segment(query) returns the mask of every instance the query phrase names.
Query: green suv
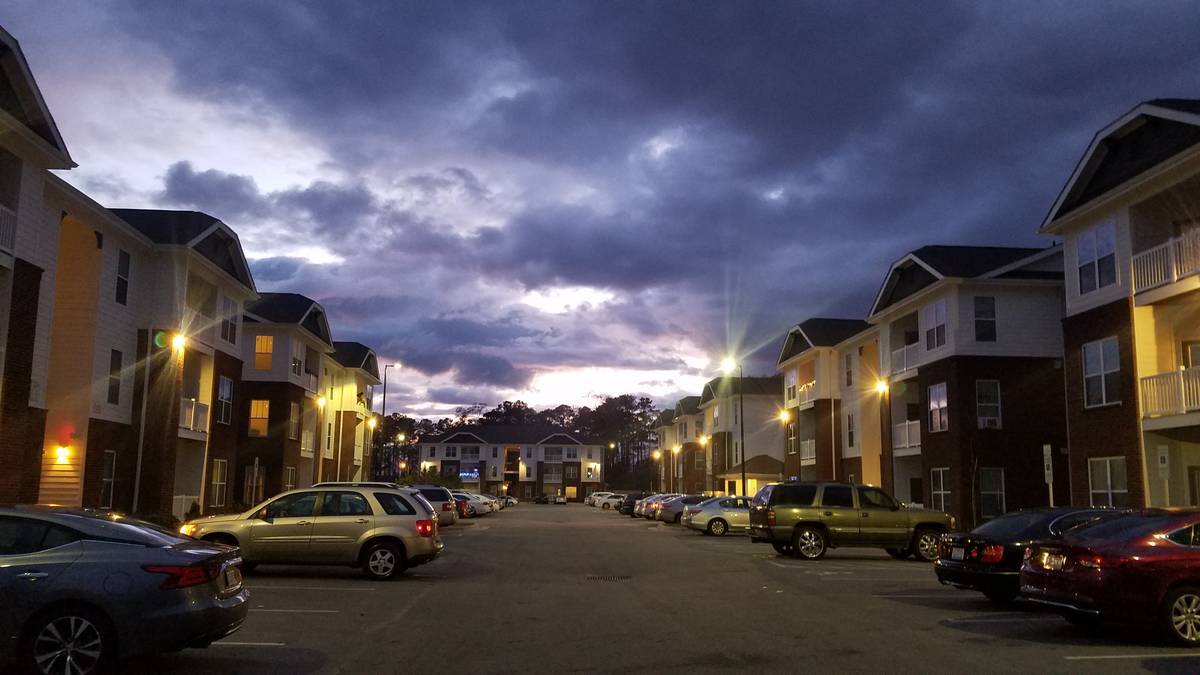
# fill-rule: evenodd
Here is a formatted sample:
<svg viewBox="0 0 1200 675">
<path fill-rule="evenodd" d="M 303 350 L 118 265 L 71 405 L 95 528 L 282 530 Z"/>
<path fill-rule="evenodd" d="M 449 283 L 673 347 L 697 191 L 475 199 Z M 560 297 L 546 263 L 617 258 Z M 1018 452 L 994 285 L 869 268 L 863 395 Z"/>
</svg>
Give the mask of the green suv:
<svg viewBox="0 0 1200 675">
<path fill-rule="evenodd" d="M 772 484 L 761 488 L 753 500 L 750 513 L 750 537 L 753 542 L 771 543 L 778 553 L 811 560 L 821 559 L 829 548 L 841 546 L 880 547 L 900 560 L 914 554 L 919 560 L 932 561 L 937 557 L 939 537 L 956 526 L 955 518 L 947 513 L 906 507 L 877 487 L 834 482 L 789 482 Z"/>
</svg>

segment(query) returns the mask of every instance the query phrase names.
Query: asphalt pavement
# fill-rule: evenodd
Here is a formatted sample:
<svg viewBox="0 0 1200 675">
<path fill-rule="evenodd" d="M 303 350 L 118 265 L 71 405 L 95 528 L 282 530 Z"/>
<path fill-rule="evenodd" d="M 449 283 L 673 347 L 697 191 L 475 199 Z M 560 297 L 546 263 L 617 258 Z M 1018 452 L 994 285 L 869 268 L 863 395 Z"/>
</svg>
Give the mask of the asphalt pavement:
<svg viewBox="0 0 1200 675">
<path fill-rule="evenodd" d="M 835 549 L 823 561 L 807 562 L 777 556 L 769 546 L 751 544 L 742 536 L 717 538 L 581 506 L 525 504 L 443 530 L 445 555 L 389 583 L 371 582 L 352 569 L 264 566 L 248 578 L 252 609 L 244 629 L 205 650 L 190 650 L 125 664 L 123 672 L 172 673 L 304 673 L 759 672 L 887 672 L 891 673 L 1030 672 L 1200 672 L 1200 653 L 1165 646 L 1128 629 L 1081 629 L 1068 624 L 1055 614 L 1021 603 L 998 609 L 980 595 L 939 586 L 928 564 L 892 560 L 879 550 Z"/>
</svg>

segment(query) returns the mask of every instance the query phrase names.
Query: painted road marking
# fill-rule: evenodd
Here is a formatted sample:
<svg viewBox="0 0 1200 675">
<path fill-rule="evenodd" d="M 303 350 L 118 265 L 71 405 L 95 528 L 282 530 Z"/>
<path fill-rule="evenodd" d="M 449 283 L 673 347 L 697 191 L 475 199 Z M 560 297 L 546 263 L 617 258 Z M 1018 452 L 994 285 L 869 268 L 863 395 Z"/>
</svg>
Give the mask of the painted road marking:
<svg viewBox="0 0 1200 675">
<path fill-rule="evenodd" d="M 1000 617 L 978 618 L 948 619 L 945 623 L 1019 623 L 1042 622 L 1062 622 L 1061 617 L 1022 616 L 1024 617 Z"/>
<path fill-rule="evenodd" d="M 248 611 L 254 612 L 277 613 L 299 613 L 326 614 L 339 613 L 340 610 L 303 609 L 273 609 L 253 608 Z"/>
<path fill-rule="evenodd" d="M 255 585 L 247 584 L 248 588 L 255 591 L 262 590 L 301 590 L 342 592 L 349 591 L 355 591 L 372 592 L 377 589 L 373 587 L 326 587 L 304 586 Z"/>
<path fill-rule="evenodd" d="M 278 642 L 249 642 L 227 641 L 218 641 L 212 643 L 212 646 L 241 646 L 264 647 L 281 647 L 286 646 L 286 643 Z"/>
<path fill-rule="evenodd" d="M 1122 660 L 1145 659 L 1178 658 L 1200 658 L 1200 655 L 1192 653 L 1147 653 L 1145 654 L 1128 654 L 1106 655 L 1064 656 L 1063 659 L 1071 661 L 1096 660 Z"/>
</svg>

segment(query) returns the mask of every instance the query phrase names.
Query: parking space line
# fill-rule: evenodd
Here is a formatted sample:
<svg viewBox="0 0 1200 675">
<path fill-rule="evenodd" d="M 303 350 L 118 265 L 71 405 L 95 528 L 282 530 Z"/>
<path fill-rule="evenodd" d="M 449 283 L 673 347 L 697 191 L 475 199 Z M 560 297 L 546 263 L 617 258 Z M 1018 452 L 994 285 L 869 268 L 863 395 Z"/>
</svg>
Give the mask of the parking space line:
<svg viewBox="0 0 1200 675">
<path fill-rule="evenodd" d="M 278 642 L 250 642 L 228 641 L 217 641 L 212 643 L 212 646 L 241 646 L 264 647 L 282 647 L 286 646 L 286 643 Z"/>
<path fill-rule="evenodd" d="M 372 592 L 378 589 L 371 587 L 324 587 L 302 586 L 256 585 L 247 584 L 247 587 L 254 591 L 265 590 L 300 590 L 323 591 L 331 591 L 340 592 L 351 591 Z"/>
<path fill-rule="evenodd" d="M 951 591 L 935 594 L 874 594 L 873 597 L 882 598 L 928 599 L 942 599 L 949 598 L 975 600 L 979 600 L 982 598 L 971 595 L 956 593 Z"/>
<path fill-rule="evenodd" d="M 1060 617 L 1021 616 L 1023 617 L 998 617 L 976 618 L 950 619 L 946 620 L 946 623 L 1019 623 L 1042 622 L 1063 622 Z"/>
<path fill-rule="evenodd" d="M 254 612 L 277 613 L 299 613 L 326 614 L 339 613 L 341 610 L 311 609 L 275 609 L 253 608 L 248 611 Z"/>
<path fill-rule="evenodd" d="M 1200 654 L 1188 653 L 1148 653 L 1146 654 L 1128 654 L 1106 655 L 1071 655 L 1062 657 L 1066 660 L 1073 661 L 1096 660 L 1122 660 L 1176 658 L 1200 658 Z"/>
</svg>

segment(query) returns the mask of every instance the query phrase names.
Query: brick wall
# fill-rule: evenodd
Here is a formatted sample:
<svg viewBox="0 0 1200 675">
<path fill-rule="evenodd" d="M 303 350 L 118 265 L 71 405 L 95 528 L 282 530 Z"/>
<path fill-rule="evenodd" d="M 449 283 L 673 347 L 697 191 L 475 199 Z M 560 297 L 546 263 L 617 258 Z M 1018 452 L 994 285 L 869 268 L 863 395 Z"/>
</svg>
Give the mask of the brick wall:
<svg viewBox="0 0 1200 675">
<path fill-rule="evenodd" d="M 300 440 L 288 438 L 290 406 L 293 401 L 303 406 L 306 394 L 303 388 L 289 382 L 261 382 L 248 380 L 241 383 L 242 398 L 235 401 L 235 415 L 238 419 L 238 443 L 236 470 L 230 471 L 230 487 L 232 500 L 240 503 L 241 499 L 245 468 L 253 465 L 256 458 L 260 467 L 265 469 L 263 496 L 275 495 L 283 490 L 284 466 L 296 467 L 298 472 L 298 484 L 304 484 L 304 477 L 300 475 Z M 247 434 L 251 400 L 269 400 L 267 437 L 252 437 Z"/>
<path fill-rule="evenodd" d="M 29 407 L 34 366 L 35 338 L 37 330 L 42 269 L 17 257 L 12 272 L 12 291 L 7 340 L 4 353 L 3 394 L 0 398 L 0 464 L 6 468 L 0 474 L 0 503 L 31 503 L 37 501 L 46 414 L 45 410 Z"/>
<path fill-rule="evenodd" d="M 82 505 L 86 507 L 100 507 L 103 469 L 107 450 L 116 452 L 112 509 L 127 512 L 131 511 L 137 459 L 137 430 L 129 425 L 93 418 L 88 421 L 88 444 L 83 479 Z"/>
</svg>

